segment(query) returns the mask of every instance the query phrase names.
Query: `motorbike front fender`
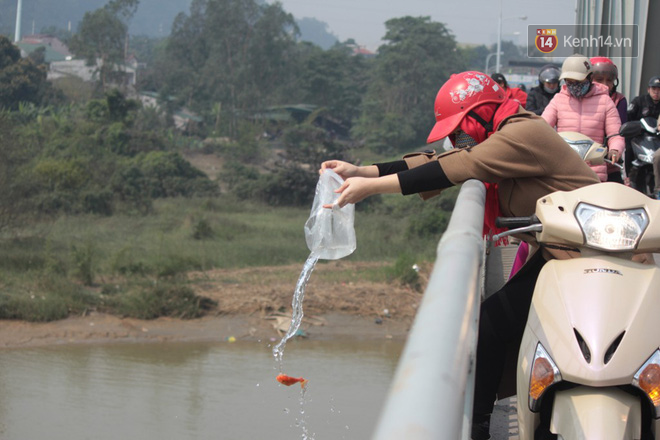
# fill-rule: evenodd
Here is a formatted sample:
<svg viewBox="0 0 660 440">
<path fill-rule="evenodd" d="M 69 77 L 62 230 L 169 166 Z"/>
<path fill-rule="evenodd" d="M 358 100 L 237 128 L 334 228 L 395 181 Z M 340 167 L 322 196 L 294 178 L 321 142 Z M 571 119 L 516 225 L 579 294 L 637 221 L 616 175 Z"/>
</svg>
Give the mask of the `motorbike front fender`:
<svg viewBox="0 0 660 440">
<path fill-rule="evenodd" d="M 617 388 L 610 387 L 600 388 L 577 387 L 567 390 L 558 391 L 555 395 L 550 428 L 552 433 L 561 435 L 564 439 L 581 440 L 635 440 L 641 438 L 641 405 L 639 399 Z"/>
</svg>

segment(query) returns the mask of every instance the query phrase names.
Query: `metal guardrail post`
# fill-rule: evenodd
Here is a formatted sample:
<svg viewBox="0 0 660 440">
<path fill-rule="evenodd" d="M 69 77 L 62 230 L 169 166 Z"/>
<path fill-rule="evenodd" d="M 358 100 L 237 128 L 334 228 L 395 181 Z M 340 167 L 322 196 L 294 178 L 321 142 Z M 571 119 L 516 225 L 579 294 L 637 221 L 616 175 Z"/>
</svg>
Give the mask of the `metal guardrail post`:
<svg viewBox="0 0 660 440">
<path fill-rule="evenodd" d="M 436 262 L 402 354 L 374 435 L 372 440 L 420 440 L 469 438 L 469 424 L 472 406 L 478 315 L 481 296 L 481 269 L 483 262 L 483 247 L 482 228 L 486 193 L 484 185 L 480 181 L 473 180 L 463 183 L 448 227 L 438 245 Z"/>
</svg>

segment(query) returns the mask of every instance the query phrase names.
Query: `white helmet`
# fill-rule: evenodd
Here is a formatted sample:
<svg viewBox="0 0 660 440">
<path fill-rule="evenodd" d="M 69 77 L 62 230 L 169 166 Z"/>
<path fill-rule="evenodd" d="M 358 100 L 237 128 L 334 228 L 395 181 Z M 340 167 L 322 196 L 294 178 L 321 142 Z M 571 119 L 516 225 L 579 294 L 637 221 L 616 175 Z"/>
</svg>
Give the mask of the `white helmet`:
<svg viewBox="0 0 660 440">
<path fill-rule="evenodd" d="M 579 54 L 574 54 L 566 59 L 562 65 L 562 72 L 559 79 L 572 79 L 578 81 L 582 81 L 592 72 L 591 65 L 589 58 Z"/>
</svg>

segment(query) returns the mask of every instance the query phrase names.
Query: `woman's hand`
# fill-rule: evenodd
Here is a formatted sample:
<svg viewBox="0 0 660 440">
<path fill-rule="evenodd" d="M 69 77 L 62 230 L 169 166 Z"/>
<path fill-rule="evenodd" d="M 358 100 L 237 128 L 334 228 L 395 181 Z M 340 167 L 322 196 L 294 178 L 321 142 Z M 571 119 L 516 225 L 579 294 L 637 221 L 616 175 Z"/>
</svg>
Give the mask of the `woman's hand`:
<svg viewBox="0 0 660 440">
<path fill-rule="evenodd" d="M 322 163 L 319 172 L 320 175 L 324 170 L 329 169 L 333 170 L 337 174 L 345 180 L 351 177 L 359 176 L 359 167 L 350 163 L 338 160 L 330 160 Z"/>
<path fill-rule="evenodd" d="M 618 151 L 614 149 L 610 149 L 608 153 L 608 157 L 612 162 L 613 163 L 617 163 L 617 162 L 621 156 L 620 155 L 619 151 Z"/>
<path fill-rule="evenodd" d="M 361 201 L 367 197 L 373 194 L 374 180 L 372 179 L 360 177 L 353 177 L 346 180 L 335 192 L 341 194 L 335 203 L 340 208 L 349 203 L 355 204 Z M 331 208 L 333 205 L 323 205 L 327 208 Z"/>
<path fill-rule="evenodd" d="M 341 208 L 347 204 L 354 204 L 359 202 L 372 195 L 378 194 L 393 193 L 401 192 L 399 181 L 397 176 L 394 174 L 376 178 L 364 177 L 350 177 L 334 192 L 340 194 L 339 198 L 335 201 L 335 205 Z M 326 204 L 323 208 L 332 208 L 333 204 Z"/>
</svg>

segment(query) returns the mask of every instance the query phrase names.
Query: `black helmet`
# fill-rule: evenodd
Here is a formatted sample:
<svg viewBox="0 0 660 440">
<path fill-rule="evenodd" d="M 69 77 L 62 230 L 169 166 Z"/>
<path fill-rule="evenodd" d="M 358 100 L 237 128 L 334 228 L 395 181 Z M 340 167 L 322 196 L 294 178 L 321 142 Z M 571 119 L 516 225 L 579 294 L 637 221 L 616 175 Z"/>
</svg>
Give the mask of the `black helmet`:
<svg viewBox="0 0 660 440">
<path fill-rule="evenodd" d="M 504 75 L 500 73 L 495 73 L 490 77 L 494 80 L 499 84 L 503 86 L 505 89 L 508 88 L 508 83 Z"/>
<path fill-rule="evenodd" d="M 648 87 L 660 87 L 660 76 L 653 76 L 649 81 Z"/>
<path fill-rule="evenodd" d="M 547 65 L 542 67 L 538 77 L 540 86 L 546 83 L 559 83 L 560 72 L 559 68 L 553 65 Z"/>
</svg>

